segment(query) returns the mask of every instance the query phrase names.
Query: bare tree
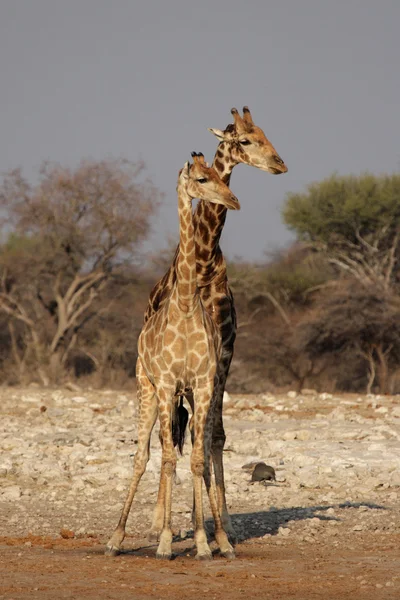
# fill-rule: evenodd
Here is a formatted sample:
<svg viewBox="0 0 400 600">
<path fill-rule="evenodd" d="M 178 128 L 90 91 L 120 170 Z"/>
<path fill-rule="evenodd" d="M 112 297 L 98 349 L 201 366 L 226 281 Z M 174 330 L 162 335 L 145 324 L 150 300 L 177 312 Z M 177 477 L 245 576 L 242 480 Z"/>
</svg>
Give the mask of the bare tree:
<svg viewBox="0 0 400 600">
<path fill-rule="evenodd" d="M 0 309 L 10 317 L 10 333 L 14 358 L 22 370 L 27 360 L 36 365 L 42 383 L 55 379 L 66 363 L 69 353 L 76 345 L 81 330 L 99 309 L 95 301 L 109 284 L 117 270 L 134 259 L 140 244 L 148 235 L 151 219 L 159 205 L 160 193 L 150 182 L 142 179 L 143 165 L 120 160 L 109 160 L 98 162 L 82 162 L 75 171 L 55 165 L 43 164 L 38 185 L 30 186 L 18 169 L 7 174 L 0 189 L 3 234 L 7 239 L 0 252 Z M 22 342 L 17 343 L 13 328 L 17 321 L 22 327 Z"/>
<path fill-rule="evenodd" d="M 400 357 L 400 302 L 398 296 L 381 290 L 375 286 L 361 286 L 352 280 L 341 282 L 330 295 L 321 296 L 315 309 L 309 313 L 299 328 L 298 335 L 304 350 L 310 358 L 338 353 L 346 349 L 363 358 L 366 365 L 366 391 L 370 393 L 375 383 L 381 393 L 387 393 L 389 388 L 390 371 L 392 367 L 395 369 Z"/>
</svg>

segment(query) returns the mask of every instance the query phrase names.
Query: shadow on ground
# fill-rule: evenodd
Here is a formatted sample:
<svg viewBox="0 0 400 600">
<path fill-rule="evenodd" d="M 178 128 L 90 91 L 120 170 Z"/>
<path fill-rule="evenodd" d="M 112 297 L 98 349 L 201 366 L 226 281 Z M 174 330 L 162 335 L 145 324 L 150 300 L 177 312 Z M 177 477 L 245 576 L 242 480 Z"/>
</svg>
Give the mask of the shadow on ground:
<svg viewBox="0 0 400 600">
<path fill-rule="evenodd" d="M 284 527 L 289 521 L 297 521 L 316 518 L 322 521 L 341 521 L 337 516 L 324 514 L 329 508 L 337 509 L 356 508 L 363 506 L 373 509 L 384 510 L 388 509 L 382 505 L 380 505 L 370 502 L 344 502 L 344 503 L 306 507 L 294 507 L 278 509 L 273 507 L 265 511 L 231 514 L 232 523 L 237 535 L 238 543 L 251 539 L 261 538 L 267 534 L 272 535 L 276 535 L 280 527 Z M 156 549 L 158 544 L 151 544 L 131 550 L 122 550 L 121 554 L 135 554 L 142 555 L 153 548 Z M 212 517 L 205 521 L 206 530 L 210 541 L 214 540 L 214 523 Z M 175 551 L 174 557 L 186 554 L 193 554 L 195 550 L 195 546 L 187 548 L 182 551 Z M 194 536 L 193 529 L 187 532 L 186 540 L 191 540 Z M 173 543 L 177 543 L 182 541 L 181 536 L 174 536 Z M 215 550 L 214 554 L 219 552 Z"/>
<path fill-rule="evenodd" d="M 343 502 L 345 503 L 326 505 L 320 505 L 308 507 L 294 507 L 278 509 L 272 507 L 267 511 L 262 511 L 247 513 L 235 514 L 231 515 L 232 523 L 238 537 L 238 541 L 241 542 L 254 538 L 260 538 L 267 534 L 274 535 L 278 533 L 279 528 L 283 526 L 290 521 L 296 521 L 317 518 L 322 521 L 339 521 L 339 517 L 323 514 L 330 508 L 336 509 L 351 508 L 358 508 L 361 506 L 365 506 L 371 509 L 387 510 L 384 506 L 368 502 L 353 503 L 351 502 Z M 213 519 L 207 519 L 206 524 L 208 532 L 213 533 Z"/>
</svg>

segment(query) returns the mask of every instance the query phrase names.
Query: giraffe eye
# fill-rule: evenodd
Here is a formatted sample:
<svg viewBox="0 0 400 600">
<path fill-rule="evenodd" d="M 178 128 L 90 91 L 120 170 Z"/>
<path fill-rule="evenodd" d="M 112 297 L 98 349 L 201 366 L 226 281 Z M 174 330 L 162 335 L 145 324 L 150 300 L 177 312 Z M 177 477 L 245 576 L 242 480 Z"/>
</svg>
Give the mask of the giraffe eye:
<svg viewBox="0 0 400 600">
<path fill-rule="evenodd" d="M 203 184 L 207 182 L 207 179 L 205 178 L 198 178 L 197 181 L 198 182 L 201 184 Z"/>
<path fill-rule="evenodd" d="M 239 143 L 242 145 L 250 145 L 251 143 L 251 141 L 247 139 L 242 139 L 244 140 L 239 140 Z"/>
</svg>

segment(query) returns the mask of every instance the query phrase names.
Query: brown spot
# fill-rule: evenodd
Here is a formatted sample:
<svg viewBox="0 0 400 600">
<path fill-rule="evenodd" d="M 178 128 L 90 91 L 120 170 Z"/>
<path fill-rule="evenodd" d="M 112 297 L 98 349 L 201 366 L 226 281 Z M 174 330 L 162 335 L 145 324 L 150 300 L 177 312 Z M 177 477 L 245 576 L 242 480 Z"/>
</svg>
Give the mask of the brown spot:
<svg viewBox="0 0 400 600">
<path fill-rule="evenodd" d="M 210 255 L 209 249 L 205 247 L 198 247 L 196 254 L 197 255 L 197 259 L 200 260 L 205 261 L 209 259 Z"/>
<path fill-rule="evenodd" d="M 218 158 L 222 159 L 224 155 L 224 154 L 220 147 L 217 150 L 216 154 Z"/>
<path fill-rule="evenodd" d="M 179 336 L 174 343 L 172 348 L 175 355 L 180 357 L 184 354 L 185 350 L 185 344 L 183 338 Z"/>
<path fill-rule="evenodd" d="M 190 276 L 191 272 L 190 267 L 185 263 L 181 264 L 180 265 L 180 269 L 179 267 L 180 274 L 184 279 L 188 280 Z"/>
<path fill-rule="evenodd" d="M 200 221 L 198 228 L 198 230 L 203 240 L 206 234 L 208 234 L 208 228 L 204 221 Z"/>
<path fill-rule="evenodd" d="M 217 171 L 217 172 L 222 173 L 224 170 L 224 166 L 222 162 L 220 160 L 216 159 L 214 162 L 214 165 Z"/>
<path fill-rule="evenodd" d="M 163 357 L 165 361 L 167 364 L 171 364 L 173 360 L 173 356 L 172 355 L 169 351 L 168 349 L 164 348 L 163 351 Z"/>
<path fill-rule="evenodd" d="M 164 335 L 164 344 L 168 346 L 172 344 L 174 342 L 175 338 L 176 337 L 174 332 L 170 329 L 167 329 Z"/>
<path fill-rule="evenodd" d="M 208 224 L 210 229 L 213 230 L 216 228 L 217 224 L 217 220 L 214 214 L 210 210 L 208 217 Z"/>
</svg>

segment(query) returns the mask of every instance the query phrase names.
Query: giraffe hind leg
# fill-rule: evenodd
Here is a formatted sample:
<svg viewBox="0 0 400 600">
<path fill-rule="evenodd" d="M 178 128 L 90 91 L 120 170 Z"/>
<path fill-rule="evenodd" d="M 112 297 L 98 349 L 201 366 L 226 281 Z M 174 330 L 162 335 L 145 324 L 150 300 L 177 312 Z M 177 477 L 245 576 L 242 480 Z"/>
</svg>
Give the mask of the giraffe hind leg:
<svg viewBox="0 0 400 600">
<path fill-rule="evenodd" d="M 223 453 L 226 437 L 223 425 L 223 419 L 222 415 L 223 409 L 223 397 L 226 379 L 229 368 L 230 360 L 229 364 L 221 365 L 222 376 L 220 376 L 219 383 L 215 390 L 215 401 L 213 430 L 212 449 L 211 448 L 214 471 L 218 508 L 221 518 L 223 529 L 227 532 L 231 545 L 237 544 L 237 535 L 234 529 L 227 507 L 224 474 L 223 457 Z"/>
<path fill-rule="evenodd" d="M 212 475 L 211 445 L 212 441 L 213 416 L 212 413 L 208 419 L 205 433 L 204 446 L 205 457 L 204 468 L 204 480 L 207 492 L 214 521 L 215 529 L 215 539 L 219 547 L 221 555 L 226 558 L 232 559 L 235 558 L 234 550 L 229 541 L 227 533 L 224 529 L 218 507 L 215 485 L 213 484 Z"/>
</svg>

